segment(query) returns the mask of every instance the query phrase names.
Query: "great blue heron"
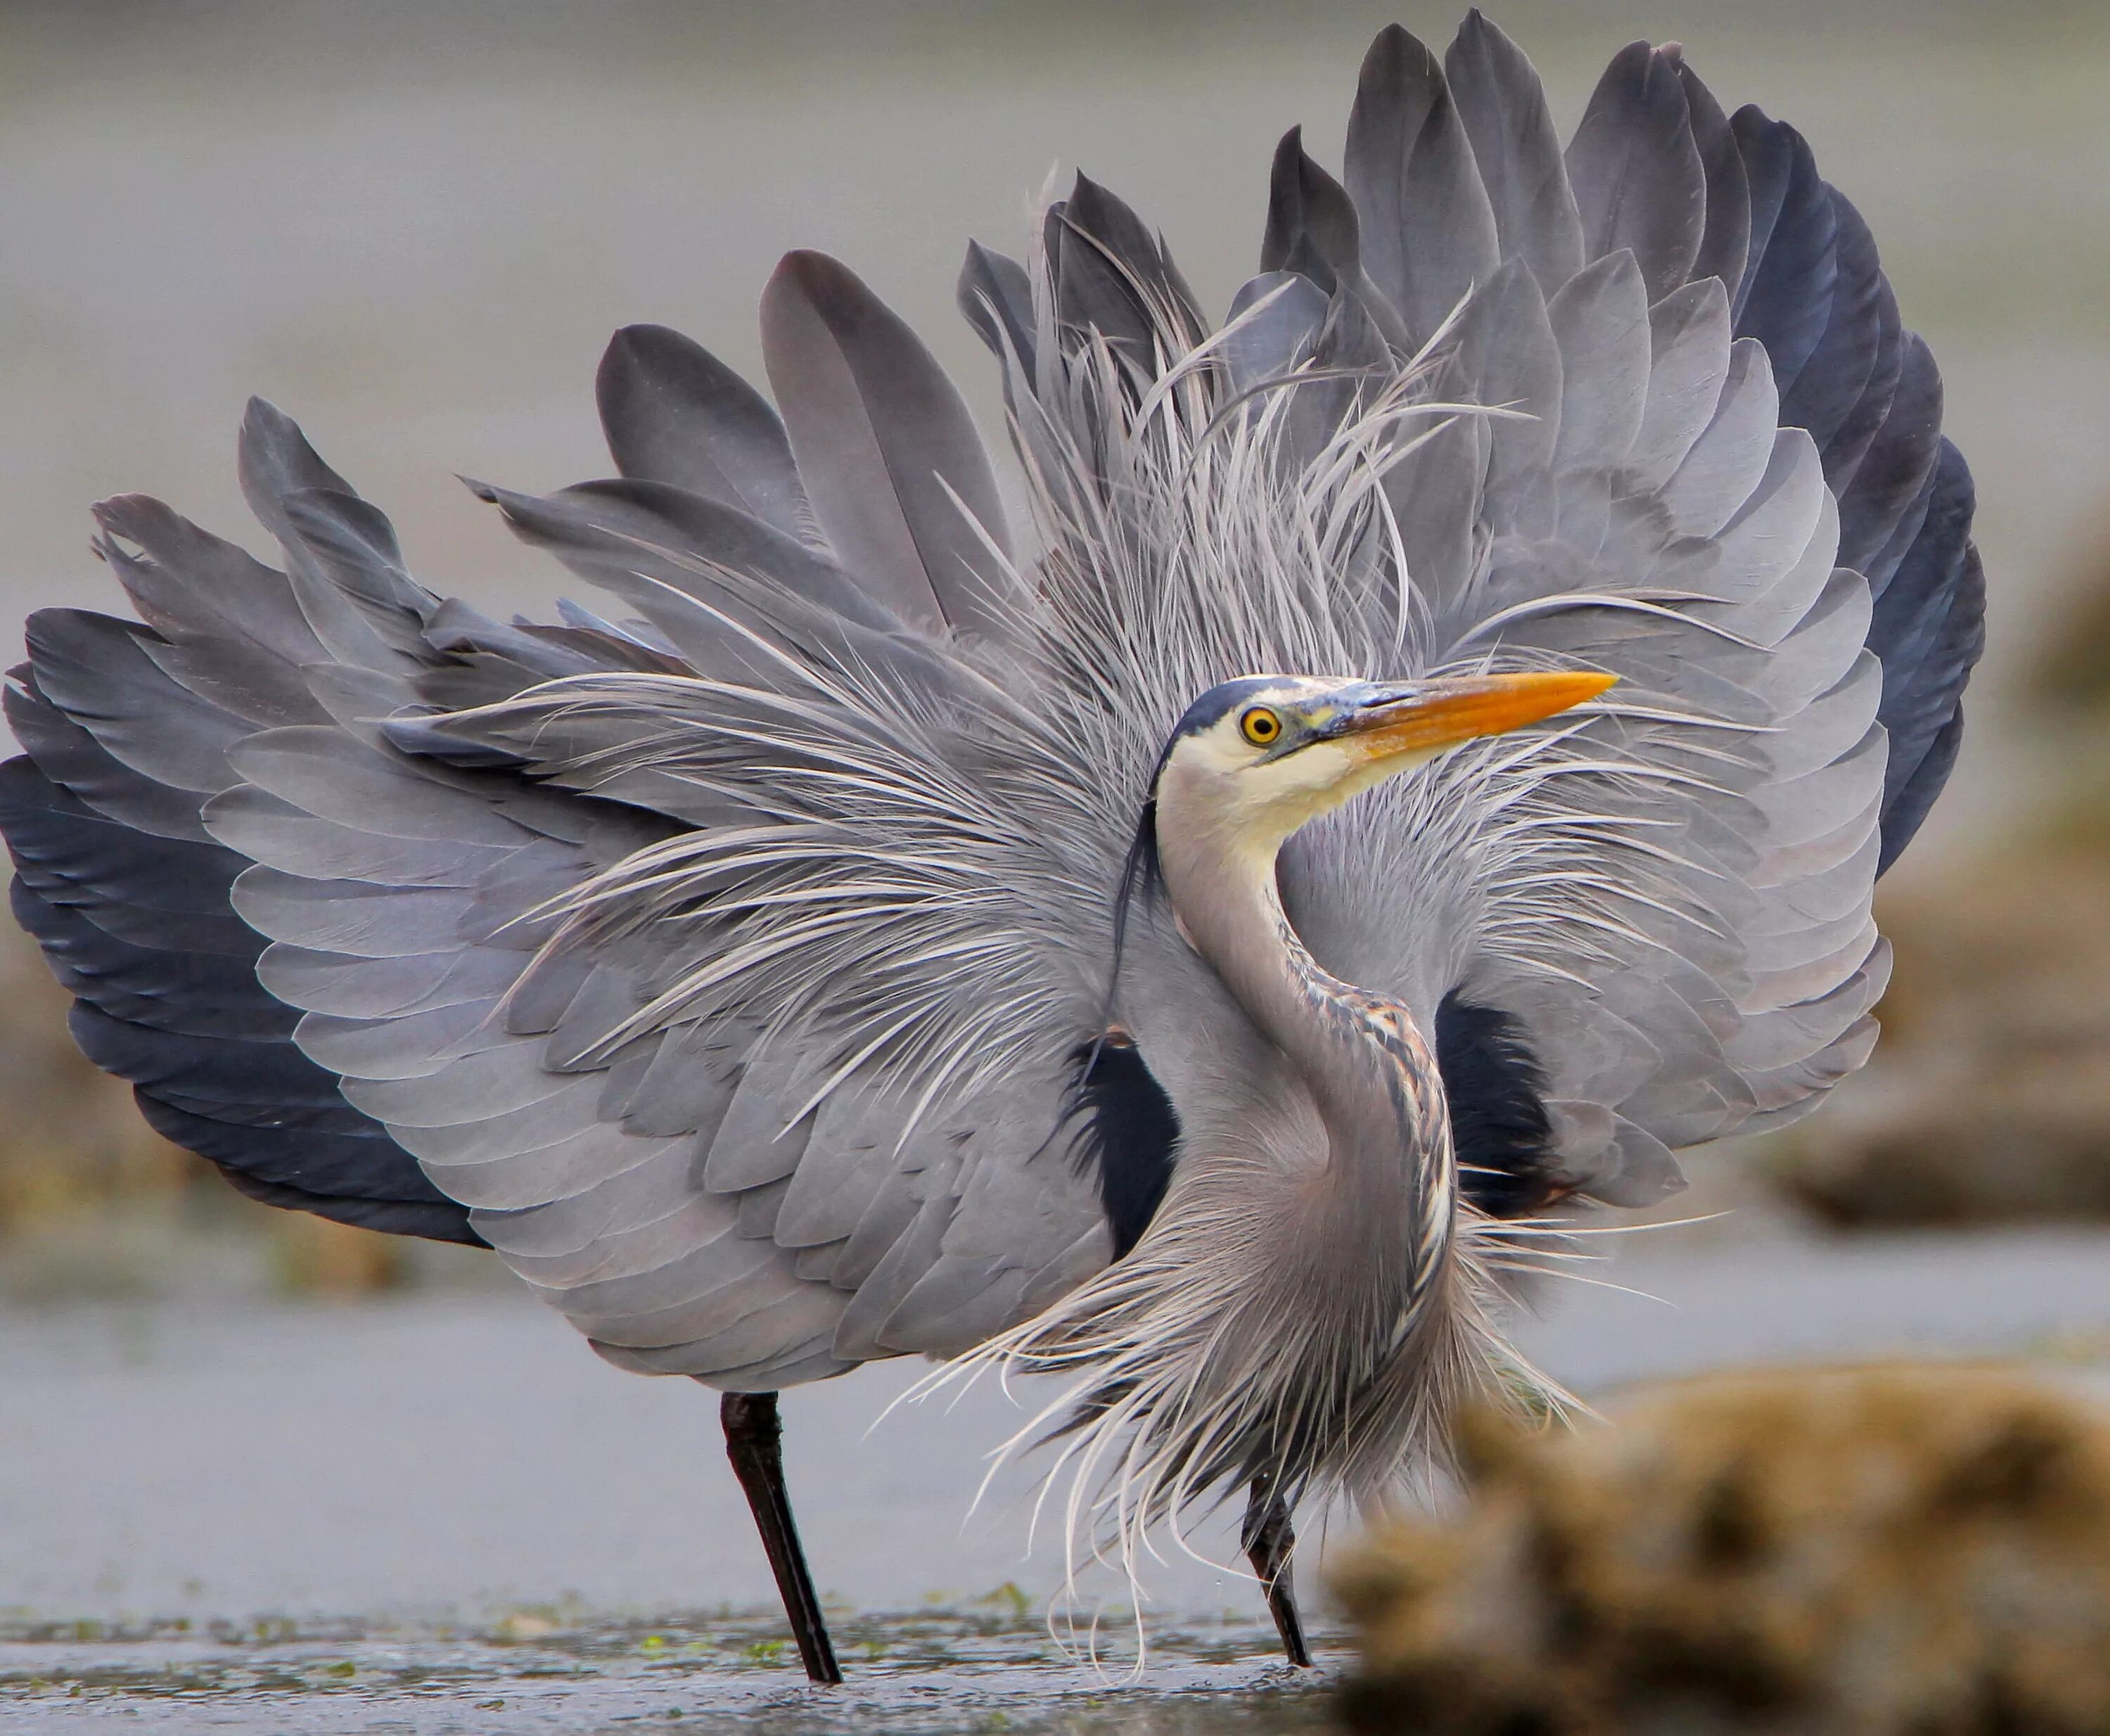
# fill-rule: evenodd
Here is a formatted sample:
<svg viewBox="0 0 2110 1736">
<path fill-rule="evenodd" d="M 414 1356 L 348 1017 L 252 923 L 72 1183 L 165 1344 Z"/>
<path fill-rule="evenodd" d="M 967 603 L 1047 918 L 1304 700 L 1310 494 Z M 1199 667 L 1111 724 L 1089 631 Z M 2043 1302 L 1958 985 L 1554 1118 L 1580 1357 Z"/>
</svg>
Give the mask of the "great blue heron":
<svg viewBox="0 0 2110 1736">
<path fill-rule="evenodd" d="M 1250 1490 L 1245 1539 L 1293 1658 L 1306 1661 L 1289 1581 L 1290 1511 L 1303 1497 L 1379 1491 L 1434 1453 L 1461 1394 L 1560 1402 L 1501 1335 L 1506 1289 L 1573 1199 L 1637 1206 L 1680 1185 L 1673 1149 L 1794 1120 L 1868 1054 L 1887 962 L 1869 900 L 1948 775 L 1983 610 L 1967 471 L 1940 432 L 1940 383 L 1924 343 L 1903 330 L 1866 228 L 1791 129 L 1748 107 L 1728 120 L 1673 47 L 1620 52 L 1564 155 L 1529 63 L 1477 13 L 1442 58 L 1393 28 L 1365 61 L 1338 183 L 1289 134 L 1275 157 L 1260 272 L 1213 329 L 1161 241 L 1089 179 L 1048 208 L 1025 265 L 971 247 L 960 301 L 1001 365 L 1027 528 L 1018 534 L 963 404 L 917 338 L 841 265 L 795 253 L 763 301 L 771 404 L 688 340 L 651 326 L 618 333 L 598 380 L 618 479 L 533 498 L 483 487 L 514 527 L 638 618 L 502 624 L 413 580 L 390 528 L 269 406 L 251 406 L 240 475 L 283 572 L 137 496 L 98 507 L 102 548 L 141 619 L 57 610 L 35 616 L 7 707 L 26 754 L 0 773 L 18 913 L 76 998 L 74 1031 L 158 1126 L 260 1199 L 385 1231 L 487 1244 L 618 1367 L 711 1384 L 811 1675 L 836 1676 L 777 1458 L 776 1391 L 897 1354 L 977 1358 L 1073 1377 L 1058 1433 L 1085 1521 L 1125 1537 L 1212 1494 Z"/>
</svg>

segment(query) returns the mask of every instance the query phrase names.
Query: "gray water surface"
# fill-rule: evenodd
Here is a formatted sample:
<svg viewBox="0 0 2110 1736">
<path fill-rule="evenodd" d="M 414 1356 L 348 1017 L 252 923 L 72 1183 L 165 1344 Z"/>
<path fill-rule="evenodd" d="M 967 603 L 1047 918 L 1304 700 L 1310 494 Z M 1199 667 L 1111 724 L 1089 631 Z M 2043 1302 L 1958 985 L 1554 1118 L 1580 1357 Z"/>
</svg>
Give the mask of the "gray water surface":
<svg viewBox="0 0 2110 1736">
<path fill-rule="evenodd" d="M 785 1730 L 1291 1730 L 1324 1720 L 1326 1685 L 1284 1675 L 1248 1580 L 1179 1556 L 1146 1570 L 1148 1666 L 1137 1680 L 1125 1584 L 1112 1572 L 1083 1575 L 1068 1606 L 1080 1623 L 1101 1618 L 1102 1666 L 1063 1653 L 1045 1619 L 1063 1580 L 1059 1539 L 1026 1545 L 1031 1461 L 967 1513 L 989 1452 L 1032 1413 L 990 1385 L 958 1398 L 890 1407 L 925 1371 L 896 1364 L 785 1395 L 788 1475 L 853 1684 L 826 1693 L 802 1685 L 739 1494 L 719 1453 L 712 1396 L 688 1381 L 641 1380 L 604 1367 L 553 1313 L 503 1291 L 329 1307 L 220 1301 L 11 1310 L 0 1326 L 0 1729 L 88 1729 L 125 1716 L 168 1730 L 621 1729 L 633 1726 Z M 1545 1367 L 1588 1396 L 1644 1378 L 1757 1362 L 1922 1354 L 2014 1356 L 2098 1385 L 2110 1369 L 2110 1233 L 2055 1231 L 1831 1241 L 1755 1224 L 1738 1235 L 1715 1224 L 1634 1236 L 1600 1277 L 1628 1287 L 1565 1286 L 1523 1335 Z M 1222 1522 L 1196 1529 L 1198 1552 L 1230 1561 L 1234 1540 Z M 1341 1636 L 1312 1589 L 1322 1647 L 1338 1666 Z"/>
</svg>

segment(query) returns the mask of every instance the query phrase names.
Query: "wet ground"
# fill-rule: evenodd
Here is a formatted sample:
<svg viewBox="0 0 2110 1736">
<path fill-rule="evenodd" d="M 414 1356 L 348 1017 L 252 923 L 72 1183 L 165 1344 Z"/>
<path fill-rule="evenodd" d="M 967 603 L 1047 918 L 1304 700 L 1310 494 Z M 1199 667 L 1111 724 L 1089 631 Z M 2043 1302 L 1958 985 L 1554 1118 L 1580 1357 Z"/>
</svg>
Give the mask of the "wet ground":
<svg viewBox="0 0 2110 1736">
<path fill-rule="evenodd" d="M 1189 1559 L 1151 1568 L 1147 1669 L 1131 1682 L 1132 1633 L 1112 1576 L 1083 1579 L 1073 1608 L 1102 1620 L 1104 1667 L 1062 1655 L 1044 1619 L 1062 1566 L 1054 1539 L 1026 1549 L 1028 1475 L 1001 1479 L 977 1514 L 966 1517 L 986 1455 L 1024 1414 L 995 1389 L 887 1410 L 920 1370 L 889 1367 L 786 1397 L 789 1471 L 852 1684 L 826 1694 L 805 1688 L 768 1601 L 767 1574 L 717 1445 L 709 1396 L 687 1382 L 641 1380 L 600 1366 L 553 1316 L 501 1290 L 297 1308 L 241 1298 L 16 1308 L 0 1313 L 0 1730 L 103 1729 L 128 1717 L 157 1730 L 530 1730 L 1275 1731 L 1319 1727 L 1327 1716 L 1325 1682 L 1292 1681 L 1278 1668 L 1248 1581 Z M 1755 1361 L 1910 1354 L 2009 1355 L 2110 1391 L 2110 1234 L 2065 1231 L 1818 1240 L 1764 1220 L 1647 1232 L 1586 1287 L 1567 1288 L 1524 1335 L 1545 1365 L 1588 1394 L 1641 1378 Z M 1197 1530 L 1197 1551 L 1220 1560 L 1235 1552 L 1222 1525 Z M 1324 1614 L 1319 1624 L 1337 1666 L 1343 1655 Z"/>
</svg>

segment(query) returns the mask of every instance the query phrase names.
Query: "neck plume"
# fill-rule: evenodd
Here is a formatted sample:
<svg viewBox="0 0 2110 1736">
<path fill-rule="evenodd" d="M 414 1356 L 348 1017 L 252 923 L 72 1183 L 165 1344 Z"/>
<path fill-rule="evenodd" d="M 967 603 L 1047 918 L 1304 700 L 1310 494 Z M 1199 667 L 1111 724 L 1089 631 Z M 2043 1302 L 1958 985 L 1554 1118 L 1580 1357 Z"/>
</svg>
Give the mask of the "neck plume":
<svg viewBox="0 0 2110 1736">
<path fill-rule="evenodd" d="M 1273 853 L 1229 846 L 1198 829 L 1191 844 L 1161 852 L 1165 883 L 1183 931 L 1260 1031 L 1288 1059 L 1311 1098 L 1326 1135 L 1304 1172 L 1282 1176 L 1281 1236 L 1269 1271 L 1281 1287 L 1329 1304 L 1344 1380 L 1369 1382 L 1413 1332 L 1448 1262 L 1457 1197 L 1455 1158 L 1440 1073 L 1431 1047 L 1405 1005 L 1336 978 L 1316 963 L 1289 922 L 1279 896 Z"/>
<path fill-rule="evenodd" d="M 1015 1436 L 1007 1452 L 1053 1435 L 1063 1442 L 1055 1473 L 1068 1474 L 1073 1561 L 1082 1543 L 1139 1579 L 1148 1529 L 1212 1495 L 1261 1475 L 1293 1503 L 1310 1494 L 1379 1499 L 1442 1452 L 1447 1418 L 1466 1392 L 1538 1391 L 1541 1382 L 1509 1352 L 1487 1317 L 1492 1289 L 1473 1244 L 1474 1212 L 1458 1203 L 1447 1110 L 1434 1058 L 1405 1007 L 1332 977 L 1313 960 L 1288 921 L 1275 886 L 1273 848 L 1257 852 L 1201 825 L 1160 833 L 1161 886 L 1189 945 L 1213 969 L 1309 1099 L 1304 1140 L 1242 1137 L 1231 1127 L 1198 1138 L 1189 1126 L 1165 1199 L 1135 1247 L 1036 1317 L 971 1351 L 938 1379 L 953 1380 L 994 1363 L 1021 1372 L 1071 1375 L 1066 1390 Z"/>
</svg>

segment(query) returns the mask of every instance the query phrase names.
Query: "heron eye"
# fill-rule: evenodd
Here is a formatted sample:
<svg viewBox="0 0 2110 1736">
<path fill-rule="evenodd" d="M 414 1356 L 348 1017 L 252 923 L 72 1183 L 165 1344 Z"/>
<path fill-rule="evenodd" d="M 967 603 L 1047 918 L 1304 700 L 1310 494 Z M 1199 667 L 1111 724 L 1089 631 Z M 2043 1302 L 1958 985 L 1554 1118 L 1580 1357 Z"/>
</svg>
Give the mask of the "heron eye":
<svg viewBox="0 0 2110 1736">
<path fill-rule="evenodd" d="M 1240 720 L 1241 731 L 1246 740 L 1255 746 L 1266 746 L 1273 744 L 1282 733 L 1281 720 L 1275 711 L 1264 706 L 1256 706 L 1245 712 Z"/>
</svg>

